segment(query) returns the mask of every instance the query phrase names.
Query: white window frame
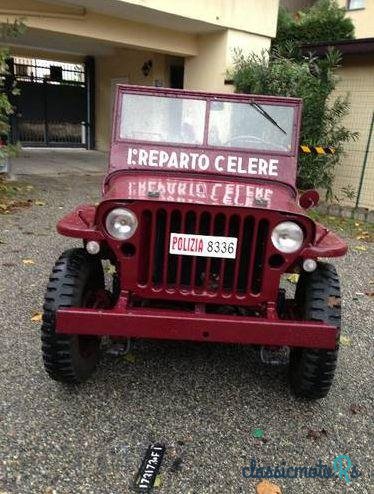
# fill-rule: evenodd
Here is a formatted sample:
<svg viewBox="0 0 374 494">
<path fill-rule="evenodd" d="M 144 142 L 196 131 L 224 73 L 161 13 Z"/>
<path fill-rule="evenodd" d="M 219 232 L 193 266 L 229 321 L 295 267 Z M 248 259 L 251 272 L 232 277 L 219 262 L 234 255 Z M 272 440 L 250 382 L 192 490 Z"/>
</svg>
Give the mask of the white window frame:
<svg viewBox="0 0 374 494">
<path fill-rule="evenodd" d="M 350 5 L 356 0 L 347 0 L 347 5 L 346 9 L 349 11 L 361 10 L 365 9 L 365 0 L 361 0 L 362 4 L 362 6 L 358 6 L 356 7 Z"/>
</svg>

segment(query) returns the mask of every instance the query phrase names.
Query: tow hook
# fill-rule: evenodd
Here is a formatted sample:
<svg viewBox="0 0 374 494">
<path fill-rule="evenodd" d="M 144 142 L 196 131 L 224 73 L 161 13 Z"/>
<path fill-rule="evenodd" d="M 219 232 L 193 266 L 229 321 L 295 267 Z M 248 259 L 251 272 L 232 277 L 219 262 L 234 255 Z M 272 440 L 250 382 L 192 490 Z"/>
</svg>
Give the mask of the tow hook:
<svg viewBox="0 0 374 494">
<path fill-rule="evenodd" d="M 122 357 L 131 352 L 133 344 L 132 340 L 129 338 L 120 338 L 116 339 L 109 339 L 107 348 L 105 353 L 117 357 Z"/>
<path fill-rule="evenodd" d="M 288 346 L 262 346 L 260 350 L 260 358 L 263 363 L 267 365 L 279 366 L 283 365 L 287 365 L 289 361 L 290 349 Z"/>
</svg>

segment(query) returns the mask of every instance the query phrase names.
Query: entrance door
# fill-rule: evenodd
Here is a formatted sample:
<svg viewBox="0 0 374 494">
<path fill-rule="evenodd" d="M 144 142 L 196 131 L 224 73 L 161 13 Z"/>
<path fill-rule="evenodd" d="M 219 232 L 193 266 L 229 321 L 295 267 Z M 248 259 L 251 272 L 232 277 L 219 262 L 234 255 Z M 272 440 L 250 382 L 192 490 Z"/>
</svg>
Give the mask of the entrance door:
<svg viewBox="0 0 374 494">
<path fill-rule="evenodd" d="M 84 64 L 77 64 L 57 62 L 45 60 L 14 57 L 11 64 L 14 79 L 20 94 L 14 100 L 16 111 L 12 123 L 13 139 L 20 142 L 24 146 L 65 147 L 88 147 L 89 117 L 86 72 Z"/>
</svg>

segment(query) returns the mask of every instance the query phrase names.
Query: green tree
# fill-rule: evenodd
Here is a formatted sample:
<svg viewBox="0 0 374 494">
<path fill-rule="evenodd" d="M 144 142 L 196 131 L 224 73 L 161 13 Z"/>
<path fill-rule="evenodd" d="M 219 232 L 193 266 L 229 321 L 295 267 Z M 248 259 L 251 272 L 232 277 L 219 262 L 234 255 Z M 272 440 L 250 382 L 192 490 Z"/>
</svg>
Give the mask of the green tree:
<svg viewBox="0 0 374 494">
<path fill-rule="evenodd" d="M 334 0 L 320 0 L 315 6 L 308 10 L 300 13 L 296 20 L 282 9 L 279 20 L 277 37 L 271 50 L 260 55 L 250 55 L 246 57 L 241 53 L 237 52 L 232 77 L 237 92 L 298 97 L 303 99 L 303 107 L 302 126 L 300 140 L 301 144 L 331 146 L 336 149 L 335 155 L 301 155 L 298 164 L 298 186 L 303 189 L 320 187 L 326 189 L 327 197 L 331 197 L 335 169 L 342 155 L 344 143 L 356 138 L 357 134 L 344 127 L 342 120 L 349 112 L 348 96 L 332 98 L 332 94 L 339 80 L 335 72 L 341 63 L 341 56 L 337 50 L 329 50 L 323 58 L 317 58 L 311 54 L 305 55 L 300 48 L 300 43 L 321 40 L 329 40 L 333 33 L 348 39 L 353 36 L 353 24 L 345 19 L 343 10 L 338 7 Z"/>
<path fill-rule="evenodd" d="M 312 43 L 320 41 L 335 41 L 347 39 L 354 39 L 354 26 L 352 20 L 346 16 L 346 9 L 340 8 L 335 0 L 318 0 L 311 8 L 300 11 L 295 14 L 288 12 L 285 8 L 281 7 L 279 11 L 276 39 L 274 41 L 273 46 L 281 46 L 285 43 L 293 42 L 296 43 Z"/>
<path fill-rule="evenodd" d="M 10 128 L 9 123 L 9 118 L 13 112 L 13 107 L 9 100 L 9 91 L 15 95 L 19 93 L 14 83 L 11 88 L 6 88 L 6 83 L 9 72 L 7 61 L 9 58 L 9 49 L 0 46 L 0 138 L 8 138 Z M 22 34 L 25 30 L 25 26 L 21 20 L 17 20 L 13 23 L 0 23 L 0 44 L 5 42 L 10 38 L 16 37 Z M 0 147 L 0 162 L 16 152 L 16 146 L 8 144 Z"/>
</svg>

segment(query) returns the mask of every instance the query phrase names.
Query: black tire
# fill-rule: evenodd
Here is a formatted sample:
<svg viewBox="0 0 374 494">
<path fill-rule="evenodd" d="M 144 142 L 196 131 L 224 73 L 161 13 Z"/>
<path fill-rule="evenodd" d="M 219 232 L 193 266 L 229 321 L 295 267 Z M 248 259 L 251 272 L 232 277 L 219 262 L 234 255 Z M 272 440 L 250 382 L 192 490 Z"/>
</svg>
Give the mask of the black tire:
<svg viewBox="0 0 374 494">
<path fill-rule="evenodd" d="M 93 305 L 96 293 L 104 288 L 104 276 L 101 261 L 97 258 L 88 254 L 84 249 L 72 249 L 63 253 L 57 261 L 51 273 L 45 296 L 43 319 L 41 330 L 42 354 L 45 369 L 51 378 L 57 381 L 68 383 L 78 383 L 87 379 L 95 370 L 99 357 L 100 338 L 93 336 L 72 335 L 58 334 L 55 330 L 55 319 L 56 311 L 61 307 L 88 307 Z"/>
<path fill-rule="evenodd" d="M 293 393 L 298 397 L 308 400 L 320 399 L 326 396 L 331 388 L 337 363 L 339 335 L 341 323 L 340 290 L 339 278 L 334 265 L 319 262 L 316 270 L 311 273 L 303 272 L 300 276 L 296 290 L 295 299 L 304 320 L 325 322 L 339 328 L 336 348 L 333 350 L 297 348 L 291 350 L 290 359 L 290 383 Z"/>
</svg>

